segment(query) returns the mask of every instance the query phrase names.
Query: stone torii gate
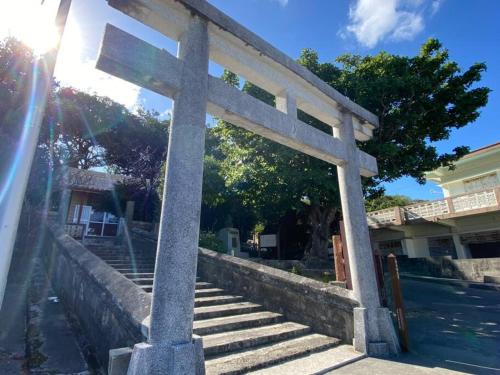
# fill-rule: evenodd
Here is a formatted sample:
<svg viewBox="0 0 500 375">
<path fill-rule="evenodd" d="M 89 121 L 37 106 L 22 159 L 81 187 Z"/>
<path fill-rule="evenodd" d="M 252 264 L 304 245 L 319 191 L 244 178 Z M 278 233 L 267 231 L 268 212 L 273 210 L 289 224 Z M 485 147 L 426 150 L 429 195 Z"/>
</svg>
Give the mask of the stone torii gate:
<svg viewBox="0 0 500 375">
<path fill-rule="evenodd" d="M 356 148 L 355 140 L 366 141 L 372 137 L 372 130 L 379 125 L 376 116 L 348 99 L 309 71 L 204 0 L 108 0 L 108 4 L 179 42 L 176 57 L 112 26 L 107 25 L 97 65 L 99 69 L 173 99 L 174 104 L 168 151 L 165 184 L 154 279 L 148 343 L 135 344 L 128 374 L 191 374 L 204 372 L 201 338 L 193 338 L 192 331 L 202 185 L 206 112 L 272 140 L 337 166 L 354 295 L 360 306 L 354 310 L 354 344 L 356 350 L 373 355 L 392 353 L 400 350 L 388 309 L 380 307 L 367 223 L 364 207 L 360 175 L 373 176 L 377 174 L 376 159 Z M 209 59 L 276 95 L 276 109 L 208 74 Z M 333 137 L 298 120 L 297 108 L 333 127 Z"/>
</svg>

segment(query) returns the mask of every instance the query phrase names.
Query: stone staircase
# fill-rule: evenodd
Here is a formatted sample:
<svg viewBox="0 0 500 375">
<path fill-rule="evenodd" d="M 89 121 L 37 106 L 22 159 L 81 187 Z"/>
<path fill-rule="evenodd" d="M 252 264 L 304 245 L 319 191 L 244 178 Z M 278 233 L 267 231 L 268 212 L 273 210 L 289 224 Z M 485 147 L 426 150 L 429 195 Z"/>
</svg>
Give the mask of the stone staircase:
<svg viewBox="0 0 500 375">
<path fill-rule="evenodd" d="M 261 305 L 247 301 L 241 296 L 230 294 L 214 285 L 198 279 L 196 285 L 193 332 L 203 337 L 207 374 L 237 374 L 257 372 L 261 374 L 320 374 L 362 358 L 362 354 L 355 352 L 350 345 L 341 345 L 339 339 L 315 333 L 308 326 L 288 321 L 283 315 L 265 310 Z M 88 246 L 91 251 L 147 292 L 152 293 L 154 265 L 154 254 L 143 252 L 133 256 L 120 247 Z"/>
</svg>

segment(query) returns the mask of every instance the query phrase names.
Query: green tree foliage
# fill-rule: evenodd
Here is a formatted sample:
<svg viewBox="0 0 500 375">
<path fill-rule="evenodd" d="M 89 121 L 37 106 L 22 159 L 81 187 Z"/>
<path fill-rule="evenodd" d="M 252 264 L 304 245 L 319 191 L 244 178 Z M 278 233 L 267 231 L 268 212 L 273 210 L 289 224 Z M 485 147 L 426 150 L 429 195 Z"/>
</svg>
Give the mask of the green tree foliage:
<svg viewBox="0 0 500 375">
<path fill-rule="evenodd" d="M 33 78 L 36 71 L 35 57 L 30 49 L 14 38 L 7 38 L 0 41 L 0 188 L 8 185 L 9 173 L 15 166 L 14 158 L 17 153 L 23 152 L 22 143 L 23 133 L 25 121 L 28 117 L 30 112 L 29 104 Z M 51 165 L 50 155 L 38 148 L 34 158 L 32 171 L 28 185 L 24 202 L 24 220 L 30 220 L 32 209 L 41 207 L 48 202 L 47 190 L 49 186 L 48 176 L 50 175 Z"/>
<path fill-rule="evenodd" d="M 158 217 L 160 208 L 160 199 L 157 193 L 157 188 L 162 182 L 164 172 L 162 164 L 166 157 L 169 120 L 160 121 L 157 113 L 140 109 L 136 114 L 131 114 L 109 123 L 107 129 L 96 137 L 101 148 L 103 161 L 111 171 L 133 177 L 127 183 L 115 188 L 121 200 L 132 200 L 136 202 L 135 215 L 137 220 L 152 221 Z"/>
<path fill-rule="evenodd" d="M 365 202 L 366 211 L 368 212 L 380 210 L 393 207 L 400 206 L 400 207 L 404 206 L 409 205 L 413 203 L 412 199 L 406 196 L 400 195 L 381 195 L 371 198 L 367 199 Z"/>
<path fill-rule="evenodd" d="M 15 150 L 19 149 L 19 142 L 23 127 L 23 123 L 27 113 L 34 63 L 35 60 L 31 50 L 15 39 L 8 38 L 0 42 L 0 150 L 0 176 L 5 176 L 6 170 L 11 163 Z"/>
<path fill-rule="evenodd" d="M 48 185 L 47 177 L 55 169 L 64 166 L 86 169 L 97 167 L 106 167 L 116 173 L 121 173 L 133 177 L 133 186 L 118 186 L 116 194 L 125 199 L 133 195 L 137 202 L 137 207 L 143 218 L 151 219 L 158 201 L 155 190 L 160 173 L 161 164 L 165 157 L 168 140 L 168 121 L 159 121 L 157 113 L 146 111 L 141 109 L 133 113 L 123 106 L 106 97 L 85 93 L 72 88 L 60 87 L 55 83 L 48 99 L 46 114 L 42 125 L 39 144 L 32 170 L 32 178 L 38 182 L 29 185 L 27 197 L 36 197 L 41 202 L 46 199 Z M 0 143 L 0 176 L 4 177 L 15 153 L 22 149 L 20 145 L 24 120 L 29 112 L 29 97 L 31 90 L 35 59 L 30 49 L 17 40 L 10 38 L 0 42 Z M 43 181 L 38 178 L 44 176 Z M 35 187 L 41 191 L 34 191 Z"/>
<path fill-rule="evenodd" d="M 379 175 L 377 181 L 391 181 L 402 176 L 411 176 L 420 182 L 424 181 L 424 172 L 443 166 L 448 166 L 468 152 L 468 147 L 458 146 L 450 153 L 439 154 L 433 143 L 448 138 L 452 130 L 460 128 L 477 119 L 480 113 L 479 109 L 487 104 L 489 88 L 477 86 L 486 67 L 485 63 L 476 63 L 465 70 L 449 58 L 449 53 L 437 39 L 430 39 L 421 46 L 420 53 L 413 57 L 394 55 L 382 52 L 374 56 L 343 55 L 337 58 L 338 65 L 327 63 L 319 63 L 317 54 L 309 50 L 303 52 L 299 62 L 354 101 L 377 115 L 380 121 L 380 127 L 376 130 L 373 140 L 360 144 L 361 148 L 378 159 Z"/>
<path fill-rule="evenodd" d="M 376 55 L 363 57 L 349 54 L 340 56 L 335 63 L 320 63 L 316 52 L 304 49 L 298 61 L 327 83 L 379 116 L 380 126 L 375 132 L 373 140 L 359 144 L 359 147 L 376 157 L 379 164 L 379 177 L 364 180 L 366 191 L 373 195 L 382 194 L 380 183 L 390 181 L 402 176 L 411 176 L 420 182 L 424 181 L 424 172 L 440 166 L 449 166 L 468 151 L 467 147 L 459 146 L 451 153 L 440 154 L 432 143 L 448 138 L 452 129 L 463 127 L 478 117 L 480 108 L 487 104 L 489 89 L 484 87 L 476 87 L 486 67 L 482 63 L 475 64 L 463 72 L 456 62 L 451 61 L 447 50 L 435 39 L 431 39 L 423 45 L 419 54 L 413 57 L 393 55 L 383 52 Z M 325 257 L 332 223 L 338 215 L 340 207 L 336 170 L 333 166 L 264 139 L 224 122 L 220 122 L 214 131 L 220 142 L 217 150 L 224 156 L 221 161 L 223 176 L 227 188 L 239 196 L 245 206 L 254 207 L 258 218 L 265 222 L 275 222 L 289 209 L 307 211 L 312 237 L 306 251 L 312 256 Z M 274 97 L 247 81 L 242 90 L 273 106 Z M 331 134 L 331 128 L 299 110 L 298 116 L 302 121 Z M 229 84 L 239 86 L 238 77 L 226 70 L 222 78 Z"/>
<path fill-rule="evenodd" d="M 224 157 L 221 163 L 227 188 L 241 199 L 244 206 L 253 208 L 259 220 L 266 223 L 277 223 L 289 210 L 306 211 L 311 229 L 310 241 L 306 248 L 309 254 L 316 257 L 325 257 L 330 234 L 330 226 L 338 212 L 339 202 L 338 187 L 336 183 L 336 168 L 328 163 L 311 157 L 221 121 L 213 131 L 220 140 L 219 150 Z M 243 86 L 243 91 L 262 100 L 270 105 L 274 105 L 274 97 L 251 83 L 247 82 Z M 299 111 L 299 119 L 323 131 L 331 131 L 326 125 Z M 226 70 L 222 78 L 228 83 L 238 86 L 237 77 Z"/>
<path fill-rule="evenodd" d="M 204 164 L 203 191 L 201 213 L 201 230 L 207 232 L 215 232 L 224 227 L 235 227 L 239 228 L 241 238 L 247 238 L 251 233 L 256 219 L 254 210 L 250 207 L 243 204 L 239 195 L 233 190 L 227 188 L 226 183 L 225 164 L 223 164 L 224 156 L 220 149 L 220 141 L 215 132 L 216 128 L 207 128 L 206 132 Z M 161 167 L 160 180 L 157 186 L 158 195 L 162 198 L 163 194 L 165 169 L 165 163 Z"/>
<path fill-rule="evenodd" d="M 123 122 L 132 116 L 125 107 L 108 98 L 82 92 L 72 88 L 56 88 L 53 93 L 48 103 L 44 125 L 42 129 L 41 141 L 45 143 L 47 150 L 51 149 L 56 165 L 63 165 L 76 168 L 87 169 L 104 165 L 102 145 L 97 140 L 100 135 L 107 132 L 113 124 Z"/>
</svg>

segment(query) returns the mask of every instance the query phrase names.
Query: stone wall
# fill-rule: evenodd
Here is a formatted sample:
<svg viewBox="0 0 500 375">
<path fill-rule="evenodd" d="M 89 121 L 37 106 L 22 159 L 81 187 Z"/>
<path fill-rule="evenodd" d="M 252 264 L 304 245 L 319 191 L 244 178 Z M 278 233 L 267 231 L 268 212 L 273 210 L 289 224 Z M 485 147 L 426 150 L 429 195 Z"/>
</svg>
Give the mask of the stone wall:
<svg viewBox="0 0 500 375">
<path fill-rule="evenodd" d="M 110 349 L 132 346 L 136 343 L 145 340 L 142 333 L 142 321 L 149 315 L 150 303 L 150 296 L 85 248 L 82 244 L 65 234 L 63 230 L 52 223 L 48 223 L 46 232 L 44 248 L 44 258 L 53 288 L 67 309 L 77 317 L 102 366 L 106 369 Z"/>
<path fill-rule="evenodd" d="M 399 271 L 419 275 L 431 276 L 436 277 L 453 278 L 471 281 L 484 282 L 484 274 L 500 274 L 500 258 L 464 259 L 452 259 L 449 257 L 436 257 L 414 258 L 409 258 L 405 256 L 399 256 L 398 261 Z"/>
<path fill-rule="evenodd" d="M 204 249 L 200 249 L 198 264 L 198 273 L 204 281 L 211 282 L 222 288 L 229 290 L 236 294 L 241 294 L 253 302 L 260 303 L 267 309 L 284 314 L 288 319 L 311 326 L 316 332 L 340 338 L 347 343 L 351 343 L 353 336 L 353 309 L 357 304 L 349 290 L 339 287 L 330 285 L 244 259 L 234 257 Z"/>
</svg>

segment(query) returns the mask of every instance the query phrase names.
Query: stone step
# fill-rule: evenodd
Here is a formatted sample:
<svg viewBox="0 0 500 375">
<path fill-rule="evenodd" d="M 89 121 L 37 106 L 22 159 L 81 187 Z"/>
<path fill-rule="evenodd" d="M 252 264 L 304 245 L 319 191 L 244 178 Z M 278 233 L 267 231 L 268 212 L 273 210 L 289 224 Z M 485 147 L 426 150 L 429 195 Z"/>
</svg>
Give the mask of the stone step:
<svg viewBox="0 0 500 375">
<path fill-rule="evenodd" d="M 150 257 L 133 257 L 127 256 L 129 257 L 120 256 L 104 255 L 100 255 L 101 259 L 108 261 L 120 261 L 124 262 L 137 261 L 146 262 L 144 261 L 150 262 L 154 262 L 156 258 Z"/>
<path fill-rule="evenodd" d="M 355 351 L 351 345 L 340 345 L 339 346 L 316 353 L 314 353 L 276 365 L 248 373 L 254 375 L 285 375 L 292 374 L 311 375 L 322 374 L 329 372 L 366 357 L 366 355 Z"/>
<path fill-rule="evenodd" d="M 154 273 L 125 273 L 124 276 L 132 280 L 135 279 L 146 279 L 151 280 L 151 284 L 154 276 Z"/>
<path fill-rule="evenodd" d="M 312 330 L 307 326 L 292 322 L 285 322 L 272 325 L 209 335 L 203 337 L 204 352 L 206 356 L 212 356 L 235 351 L 239 351 L 245 349 L 271 343 L 294 338 L 308 334 Z"/>
<path fill-rule="evenodd" d="M 145 267 L 149 267 L 154 268 L 155 263 L 153 262 L 149 262 L 145 263 L 141 262 L 137 262 L 133 263 L 133 262 L 113 261 L 106 261 L 106 263 L 114 267 L 119 268 L 129 268 L 140 267 L 144 268 Z"/>
<path fill-rule="evenodd" d="M 214 375 L 241 374 L 273 365 L 297 358 L 308 354 L 322 351 L 338 345 L 341 340 L 318 334 L 310 334 L 301 337 L 256 348 L 249 349 L 225 356 L 209 359 L 205 362 L 207 375 Z M 295 371 L 290 374 L 301 374 Z"/>
<path fill-rule="evenodd" d="M 193 329 L 194 333 L 201 336 L 224 332 L 273 324 L 282 322 L 284 317 L 280 314 L 265 311 L 261 312 L 229 316 L 204 320 L 198 320 L 193 323 Z"/>
<path fill-rule="evenodd" d="M 117 271 L 121 273 L 127 274 L 130 273 L 152 273 L 154 272 L 154 268 L 124 268 L 112 267 Z"/>
<path fill-rule="evenodd" d="M 207 297 L 220 296 L 226 293 L 223 289 L 215 288 L 205 288 L 201 287 L 203 288 L 197 288 L 195 291 L 195 297 Z M 153 285 L 152 283 L 148 285 L 139 285 L 143 290 L 149 293 L 153 292 L 152 291 Z"/>
<path fill-rule="evenodd" d="M 155 260 L 155 256 L 143 255 L 137 254 L 133 255 L 133 256 L 127 253 L 128 254 L 118 254 L 99 252 L 93 252 L 93 254 L 103 259 L 108 260 L 118 260 L 129 261 L 133 259 L 136 260 L 144 260 L 153 261 Z"/>
<path fill-rule="evenodd" d="M 500 284 L 500 274 L 485 274 L 484 277 L 484 283 L 495 283 Z"/>
<path fill-rule="evenodd" d="M 134 256 L 155 256 L 152 254 L 143 254 L 139 252 L 132 252 L 132 254 L 127 250 L 119 251 L 108 249 L 104 247 L 102 248 L 91 248 L 90 251 L 96 255 L 101 256 L 127 257 Z"/>
<path fill-rule="evenodd" d="M 225 290 L 218 288 L 201 288 L 203 289 L 199 289 L 195 290 L 195 297 L 198 298 L 205 297 L 218 296 L 223 295 L 225 292 L 226 294 Z"/>
<path fill-rule="evenodd" d="M 103 259 L 111 261 L 155 261 L 155 257 L 151 256 L 135 255 L 123 255 L 103 254 L 95 254 Z"/>
<path fill-rule="evenodd" d="M 200 296 L 207 297 L 213 296 L 217 296 L 223 294 L 224 290 L 223 289 L 213 288 L 213 285 L 209 283 L 197 282 L 196 285 L 196 294 L 200 293 Z M 151 293 L 153 286 L 153 277 L 148 277 L 146 278 L 128 278 L 132 281 L 146 291 Z"/>
<path fill-rule="evenodd" d="M 214 285 L 212 283 L 204 282 L 196 282 L 196 290 L 211 289 L 215 289 Z"/>
<path fill-rule="evenodd" d="M 214 296 L 195 298 L 195 307 L 210 306 L 226 304 L 234 303 L 243 301 L 243 298 L 241 296 L 225 295 L 221 295 L 219 296 Z"/>
<path fill-rule="evenodd" d="M 262 307 L 260 305 L 248 302 L 241 302 L 237 303 L 213 306 L 195 307 L 194 310 L 194 320 L 202 320 L 226 316 L 250 313 L 260 311 Z"/>
<path fill-rule="evenodd" d="M 117 265 L 121 264 L 126 265 L 138 264 L 143 265 L 153 265 L 155 264 L 155 260 L 137 260 L 131 261 L 133 260 L 114 259 L 110 259 L 100 258 L 103 260 L 107 263 L 110 264 Z"/>
<path fill-rule="evenodd" d="M 107 264 L 118 270 L 128 270 L 126 269 L 133 270 L 137 270 L 141 272 L 139 273 L 153 273 L 154 271 L 154 265 L 147 266 L 143 265 L 115 265 L 111 264 Z"/>
</svg>

